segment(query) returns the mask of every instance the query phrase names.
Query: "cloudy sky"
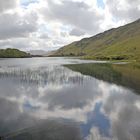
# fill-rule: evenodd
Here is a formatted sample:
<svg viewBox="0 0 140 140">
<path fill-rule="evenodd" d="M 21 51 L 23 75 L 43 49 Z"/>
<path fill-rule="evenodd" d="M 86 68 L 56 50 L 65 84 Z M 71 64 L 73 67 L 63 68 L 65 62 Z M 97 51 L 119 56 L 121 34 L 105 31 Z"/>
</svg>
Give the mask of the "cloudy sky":
<svg viewBox="0 0 140 140">
<path fill-rule="evenodd" d="M 59 48 L 76 40 L 78 40 L 84 37 L 88 37 L 96 34 L 105 30 L 125 24 L 134 21 L 140 17 L 140 0 L 0 0 L 0 48 L 17 48 L 23 50 L 53 50 Z"/>
</svg>

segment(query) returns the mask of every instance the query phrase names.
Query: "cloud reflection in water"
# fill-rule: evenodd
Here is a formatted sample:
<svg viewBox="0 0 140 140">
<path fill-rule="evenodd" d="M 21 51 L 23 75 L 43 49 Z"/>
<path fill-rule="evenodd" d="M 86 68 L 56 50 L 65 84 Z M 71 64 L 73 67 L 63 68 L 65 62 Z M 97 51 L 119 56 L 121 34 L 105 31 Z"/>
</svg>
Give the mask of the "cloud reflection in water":
<svg viewBox="0 0 140 140">
<path fill-rule="evenodd" d="M 0 123 L 1 121 L 0 132 L 1 134 L 7 132 L 12 131 L 23 128 L 30 127 L 35 124 L 42 120 L 52 119 L 57 120 L 61 120 L 73 122 L 78 125 L 81 130 L 82 134 L 86 139 L 90 140 L 94 137 L 96 139 L 119 139 L 117 140 L 131 139 L 138 140 L 140 137 L 140 109 L 138 106 L 140 99 L 140 97 L 132 92 L 132 91 L 117 85 L 108 83 L 94 78 L 89 76 L 85 76 L 77 72 L 74 72 L 62 66 L 54 65 L 46 67 L 40 67 L 23 69 L 18 67 L 11 67 L 4 69 L 0 67 L 0 107 L 1 105 L 0 114 Z"/>
</svg>

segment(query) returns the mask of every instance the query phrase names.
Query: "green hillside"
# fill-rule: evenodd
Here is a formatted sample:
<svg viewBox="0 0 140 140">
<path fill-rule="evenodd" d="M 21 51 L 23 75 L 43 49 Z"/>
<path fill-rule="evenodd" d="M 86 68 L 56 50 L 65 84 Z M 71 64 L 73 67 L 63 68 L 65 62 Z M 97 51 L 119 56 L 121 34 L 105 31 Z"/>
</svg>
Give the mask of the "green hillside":
<svg viewBox="0 0 140 140">
<path fill-rule="evenodd" d="M 118 60 L 125 60 L 129 59 L 134 60 L 140 60 L 140 19 L 134 22 L 118 28 L 114 28 L 112 29 L 96 35 L 92 37 L 88 38 L 85 38 L 79 41 L 78 41 L 59 49 L 54 55 L 59 56 L 83 56 L 84 58 L 99 59 Z"/>
<path fill-rule="evenodd" d="M 30 54 L 27 53 L 19 50 L 17 49 L 13 49 L 10 48 L 6 49 L 0 49 L 0 58 L 21 58 L 30 57 Z"/>
</svg>

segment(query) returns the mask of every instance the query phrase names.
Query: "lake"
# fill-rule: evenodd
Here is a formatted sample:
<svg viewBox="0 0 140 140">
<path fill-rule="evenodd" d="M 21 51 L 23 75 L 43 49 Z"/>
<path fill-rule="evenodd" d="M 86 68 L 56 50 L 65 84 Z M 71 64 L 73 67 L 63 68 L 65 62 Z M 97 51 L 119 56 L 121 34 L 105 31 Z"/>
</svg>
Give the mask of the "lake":
<svg viewBox="0 0 140 140">
<path fill-rule="evenodd" d="M 0 136 L 7 140 L 140 140 L 140 69 L 136 67 L 125 64 L 111 64 L 101 61 L 84 60 L 59 57 L 49 58 L 36 58 L 14 59 L 0 59 Z"/>
</svg>

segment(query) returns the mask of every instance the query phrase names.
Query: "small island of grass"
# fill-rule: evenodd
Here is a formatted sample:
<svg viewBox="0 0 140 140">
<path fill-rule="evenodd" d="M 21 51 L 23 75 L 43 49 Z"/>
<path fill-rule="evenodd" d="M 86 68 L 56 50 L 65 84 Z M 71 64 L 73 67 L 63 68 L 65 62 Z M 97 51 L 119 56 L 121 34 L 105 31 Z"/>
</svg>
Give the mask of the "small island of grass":
<svg viewBox="0 0 140 140">
<path fill-rule="evenodd" d="M 8 48 L 6 49 L 0 49 L 0 58 L 27 58 L 32 56 L 30 54 L 23 51 L 21 51 L 17 49 Z"/>
</svg>

